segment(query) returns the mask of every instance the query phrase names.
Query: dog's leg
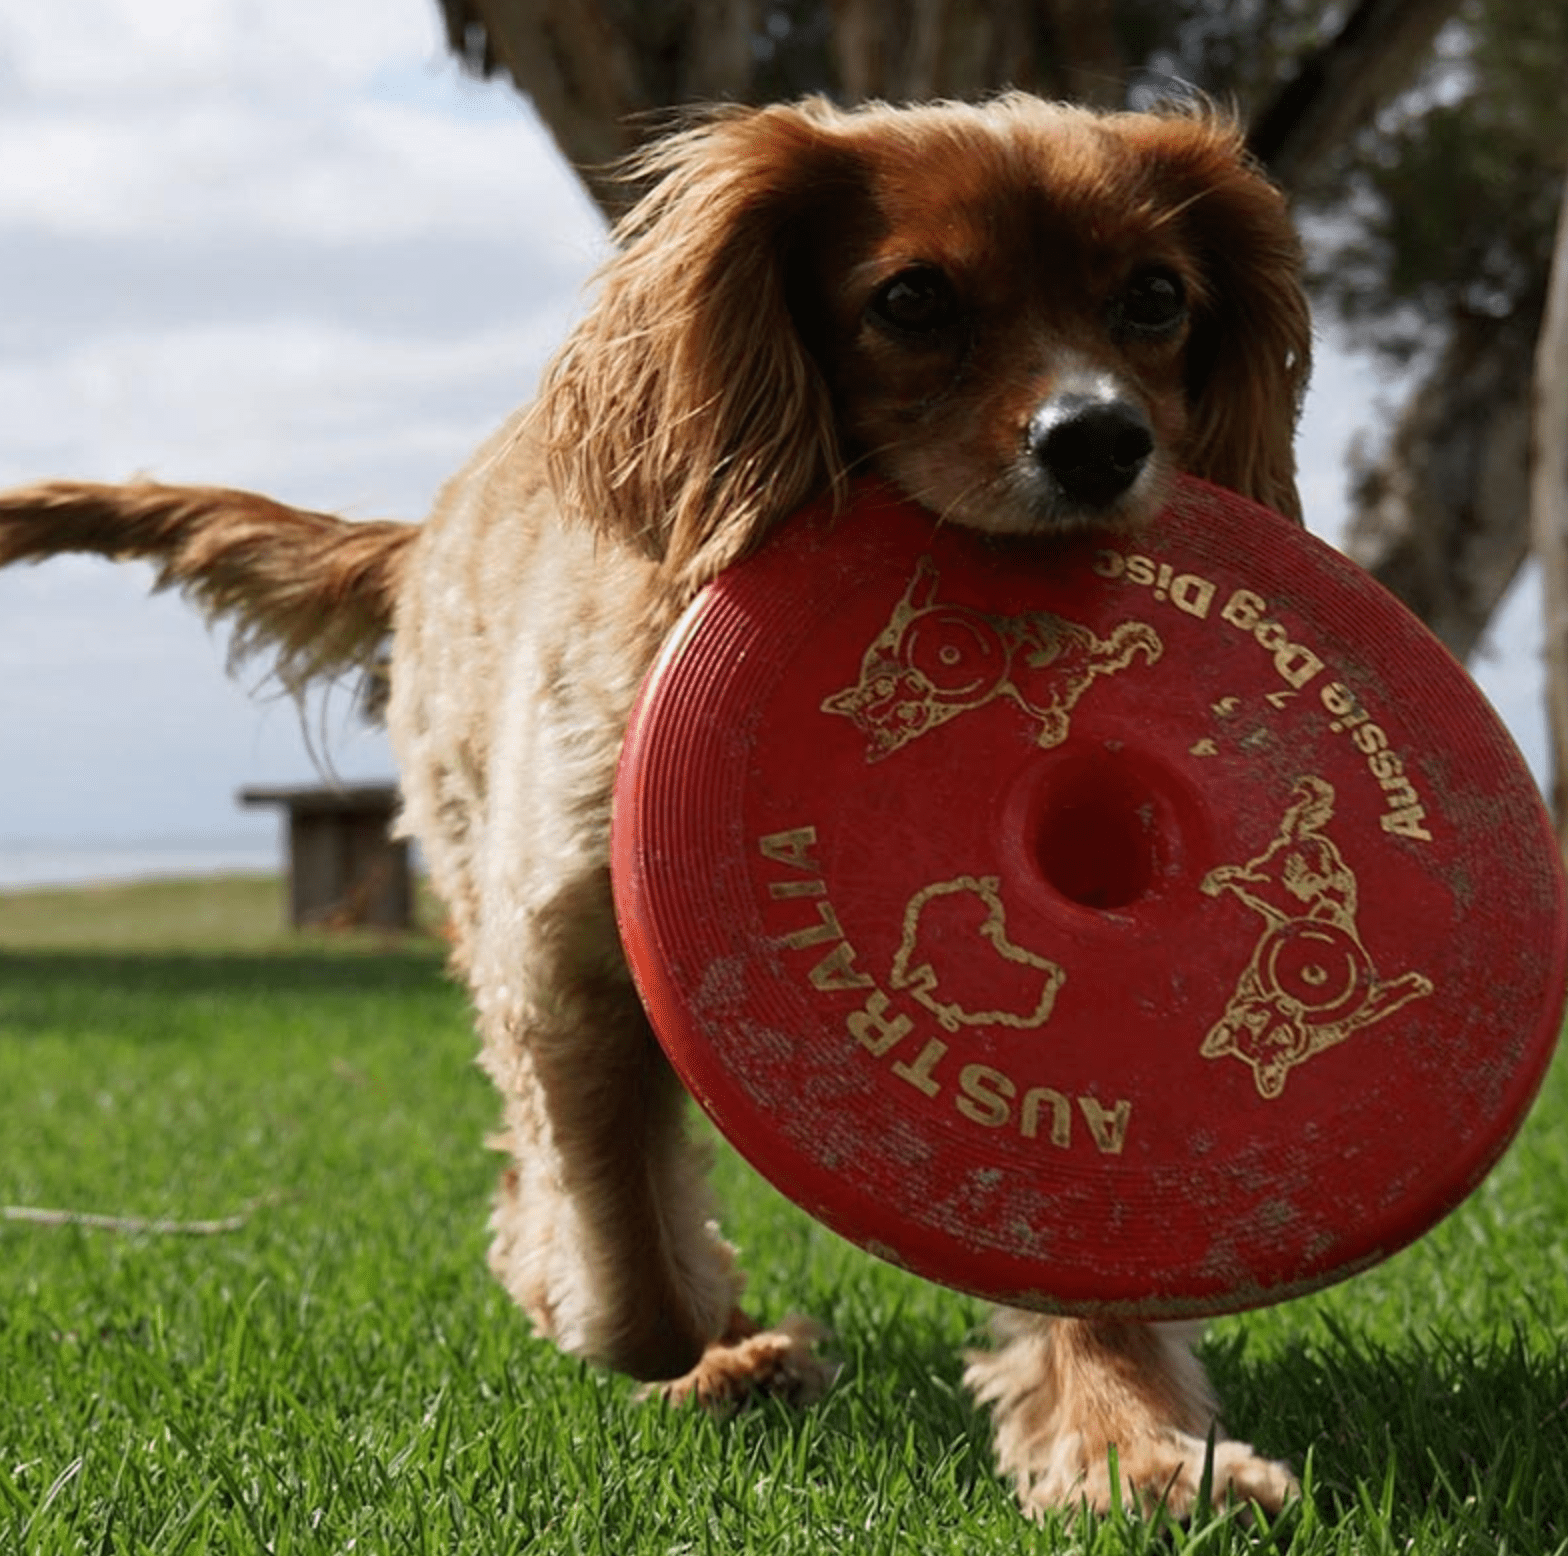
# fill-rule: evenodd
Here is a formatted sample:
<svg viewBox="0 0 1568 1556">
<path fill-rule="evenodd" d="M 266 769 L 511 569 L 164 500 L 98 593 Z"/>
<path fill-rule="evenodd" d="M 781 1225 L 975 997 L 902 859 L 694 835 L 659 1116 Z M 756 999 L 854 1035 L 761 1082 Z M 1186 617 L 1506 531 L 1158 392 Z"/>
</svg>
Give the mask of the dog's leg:
<svg viewBox="0 0 1568 1556">
<path fill-rule="evenodd" d="M 510 983 L 483 965 L 475 969 L 486 1064 L 507 1098 L 504 1144 L 514 1161 L 503 1174 L 492 1220 L 491 1266 L 539 1329 L 568 1351 L 662 1385 L 666 1396 L 717 1406 L 763 1390 L 803 1401 L 819 1392 L 828 1375 L 812 1351 L 813 1328 L 798 1320 L 764 1331 L 737 1306 L 742 1284 L 730 1247 L 718 1236 L 704 1174 L 707 1156 L 685 1133 L 685 1094 L 656 1043 L 618 950 L 606 871 L 594 871 L 561 890 L 535 919 L 537 927 Z"/>
<path fill-rule="evenodd" d="M 403 782 L 403 832 L 418 838 L 450 915 L 454 963 L 472 990 L 484 1066 L 503 1096 L 503 1126 L 495 1143 L 510 1156 L 492 1211 L 491 1267 L 543 1335 L 568 1352 L 715 1404 L 761 1388 L 804 1395 L 824 1377 L 802 1326 L 762 1334 L 738 1309 L 742 1280 L 714 1225 L 703 1152 L 685 1134 L 685 1095 L 653 1038 L 626 965 L 614 917 L 609 865 L 612 800 L 621 745 L 642 677 L 680 610 L 649 561 L 562 517 L 543 479 L 545 460 L 519 420 L 499 434 L 445 491 L 409 562 L 396 622 L 388 722 Z"/>
<path fill-rule="evenodd" d="M 1253 1502 L 1272 1513 L 1300 1491 L 1288 1466 L 1259 1457 L 1247 1444 L 1226 1439 L 1217 1424 L 1217 1407 L 1202 1367 L 1190 1349 L 1192 1326 L 1056 1319 L 1005 1309 L 992 1321 L 998 1348 L 969 1356 L 965 1381 L 979 1402 L 993 1407 L 998 1469 L 1014 1478 L 1020 1502 L 1029 1514 L 1084 1505 L 1103 1511 L 1111 1506 L 1110 1449 L 1115 1448 L 1116 1470 L 1125 1502 L 1151 1509 L 1162 1504 L 1178 1519 L 1191 1514 L 1204 1475 L 1209 1433 L 1214 1432 L 1212 1487 L 1213 1502 Z"/>
</svg>

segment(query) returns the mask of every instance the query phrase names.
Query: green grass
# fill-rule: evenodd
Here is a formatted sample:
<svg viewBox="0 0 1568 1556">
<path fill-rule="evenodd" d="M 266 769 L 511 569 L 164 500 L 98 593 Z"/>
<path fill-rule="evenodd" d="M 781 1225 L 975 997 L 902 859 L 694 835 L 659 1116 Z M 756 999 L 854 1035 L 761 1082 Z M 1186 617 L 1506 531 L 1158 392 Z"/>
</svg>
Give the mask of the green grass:
<svg viewBox="0 0 1568 1556">
<path fill-rule="evenodd" d="M 0 951 L 38 949 L 141 950 L 297 950 L 302 946 L 385 949 L 390 937 L 374 930 L 300 936 L 286 925 L 286 885 L 279 876 L 236 875 L 205 878 L 0 892 Z M 421 935 L 440 922 L 440 912 L 422 884 L 416 895 L 416 921 Z"/>
<path fill-rule="evenodd" d="M 52 949 L 131 950 L 179 948 L 189 950 L 287 945 L 285 887 L 280 877 L 239 875 L 186 881 L 168 881 L 0 892 L 0 950 Z"/>
<path fill-rule="evenodd" d="M 975 1337 L 982 1309 L 868 1260 L 816 1227 L 722 1153 L 717 1175 L 761 1311 L 806 1310 L 830 1325 L 843 1374 L 825 1403 L 800 1414 L 770 1404 L 723 1421 L 638 1403 L 630 1383 L 583 1368 L 535 1341 L 484 1267 L 484 1209 L 496 1163 L 480 1146 L 497 1108 L 475 1067 L 465 1006 L 428 943 L 381 951 L 284 940 L 253 903 L 215 937 L 213 885 L 172 889 L 157 937 L 134 902 L 89 950 L 60 902 L 29 915 L 0 898 L 0 1202 L 183 1221 L 247 1212 L 239 1230 L 209 1237 L 0 1222 L 0 1552 L 607 1552 L 1227 1552 L 1551 1552 L 1568 1547 L 1568 1075 L 1556 1070 L 1519 1144 L 1475 1198 L 1430 1238 L 1378 1270 L 1311 1300 L 1212 1326 L 1206 1352 L 1237 1429 L 1307 1469 L 1308 1500 L 1270 1533 L 1214 1518 L 1173 1533 L 1119 1517 L 1074 1528 L 1025 1526 L 991 1472 L 986 1427 L 958 1389 L 959 1347 Z M 186 914 L 218 949 L 181 950 Z"/>
</svg>

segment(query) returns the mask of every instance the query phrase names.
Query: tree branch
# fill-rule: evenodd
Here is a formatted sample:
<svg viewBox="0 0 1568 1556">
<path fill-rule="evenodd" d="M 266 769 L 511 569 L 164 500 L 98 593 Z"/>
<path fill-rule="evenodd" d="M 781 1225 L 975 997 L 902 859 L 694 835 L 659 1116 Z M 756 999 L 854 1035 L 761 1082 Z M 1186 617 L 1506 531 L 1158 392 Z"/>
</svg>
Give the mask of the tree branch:
<svg viewBox="0 0 1568 1556">
<path fill-rule="evenodd" d="M 1543 575 L 1546 658 L 1546 701 L 1551 762 L 1552 805 L 1559 838 L 1568 843 L 1568 184 L 1566 180 L 1560 208 L 1546 307 L 1535 356 L 1530 498 L 1532 541 Z"/>
<path fill-rule="evenodd" d="M 274 1192 L 249 1200 L 237 1214 L 218 1219 L 186 1221 L 120 1216 L 91 1212 L 24 1206 L 0 1205 L 0 1220 L 50 1227 L 72 1226 L 132 1234 L 213 1236 L 240 1230 L 249 1222 L 256 1210 L 278 1203 L 283 1195 Z"/>
<path fill-rule="evenodd" d="M 1461 661 L 1469 659 L 1492 615 L 1529 553 L 1526 468 L 1529 428 L 1528 383 L 1538 315 L 1533 310 L 1514 318 L 1460 315 L 1440 356 L 1401 413 L 1389 446 L 1375 466 L 1360 472 L 1346 550 L 1420 617 Z"/>
<path fill-rule="evenodd" d="M 906 102 L 945 97 L 974 98 L 1005 85 L 1028 87 L 1036 84 L 1034 15 L 1039 7 L 1031 0 L 997 0 L 980 7 L 961 0 L 831 0 L 834 56 L 844 97 L 851 102 L 875 98 Z"/>
<path fill-rule="evenodd" d="M 634 147 L 639 137 L 631 122 L 657 103 L 641 62 L 653 57 L 614 0 L 441 0 L 449 38 L 468 62 L 488 72 L 503 68 L 532 103 L 564 156 L 600 207 L 612 215 L 624 197 L 608 167 Z"/>
<path fill-rule="evenodd" d="M 1254 118 L 1249 134 L 1249 147 L 1284 189 L 1299 190 L 1317 161 L 1361 127 L 1423 67 L 1438 33 L 1458 8 L 1458 0 L 1359 0 L 1336 35 L 1302 61 L 1295 73 Z"/>
</svg>

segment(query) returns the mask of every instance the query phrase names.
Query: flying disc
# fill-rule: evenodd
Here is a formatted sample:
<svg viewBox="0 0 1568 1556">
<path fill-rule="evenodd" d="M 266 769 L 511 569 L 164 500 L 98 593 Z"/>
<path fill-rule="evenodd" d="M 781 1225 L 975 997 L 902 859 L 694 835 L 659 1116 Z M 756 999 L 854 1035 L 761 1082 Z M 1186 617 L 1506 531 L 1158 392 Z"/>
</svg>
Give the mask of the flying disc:
<svg viewBox="0 0 1568 1556">
<path fill-rule="evenodd" d="M 1236 1311 L 1321 1287 L 1386 1258 L 1458 1205 L 1500 1156 L 1536 1093 L 1560 1028 L 1565 978 L 1564 883 L 1558 847 L 1535 786 L 1505 730 L 1461 668 L 1420 623 L 1362 571 L 1267 508 L 1186 479 L 1154 524 L 1134 536 L 1001 540 L 946 524 L 877 485 L 801 513 L 694 601 L 648 677 L 628 733 L 615 797 L 613 871 L 621 936 L 646 1009 L 675 1069 L 724 1135 L 779 1189 L 844 1237 L 916 1273 L 989 1299 L 1043 1310 L 1156 1318 Z"/>
</svg>

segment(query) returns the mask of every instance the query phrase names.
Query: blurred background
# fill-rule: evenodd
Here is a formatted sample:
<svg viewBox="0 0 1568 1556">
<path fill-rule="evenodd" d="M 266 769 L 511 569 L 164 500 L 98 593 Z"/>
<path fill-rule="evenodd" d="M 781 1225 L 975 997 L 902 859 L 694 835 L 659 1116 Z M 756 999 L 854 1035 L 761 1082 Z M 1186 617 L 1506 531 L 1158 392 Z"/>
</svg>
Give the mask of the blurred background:
<svg viewBox="0 0 1568 1556">
<path fill-rule="evenodd" d="M 1568 0 L 1431 5 L 999 3 L 956 20 L 934 3 L 646 4 L 571 0 L 74 0 L 69 7 L 0 0 L 0 485 L 59 475 L 117 481 L 135 475 L 253 487 L 292 503 L 364 516 L 418 517 L 479 440 L 528 394 L 607 248 L 605 215 L 571 168 L 626 150 L 660 105 L 700 97 L 973 95 L 1006 80 L 1114 106 L 1199 87 L 1240 108 L 1267 163 L 1291 193 L 1311 244 L 1319 362 L 1301 433 L 1302 488 L 1310 527 L 1374 567 L 1466 657 L 1543 783 L 1549 779 L 1538 575 L 1529 562 L 1523 419 L 1568 138 Z M 178 598 L 147 598 L 148 569 L 70 558 L 0 572 L 0 887 L 277 866 L 277 816 L 235 805 L 240 787 L 390 776 L 390 754 L 343 691 L 299 714 L 251 676 L 226 677 L 224 644 Z"/>
</svg>

